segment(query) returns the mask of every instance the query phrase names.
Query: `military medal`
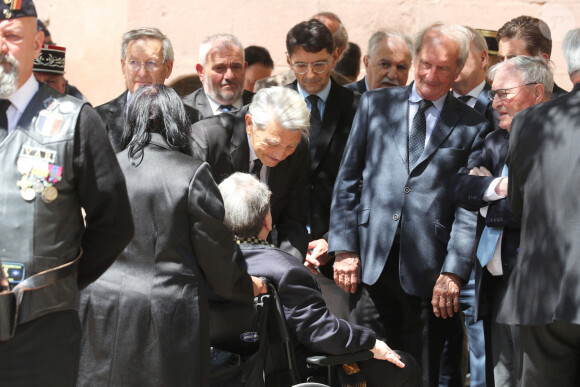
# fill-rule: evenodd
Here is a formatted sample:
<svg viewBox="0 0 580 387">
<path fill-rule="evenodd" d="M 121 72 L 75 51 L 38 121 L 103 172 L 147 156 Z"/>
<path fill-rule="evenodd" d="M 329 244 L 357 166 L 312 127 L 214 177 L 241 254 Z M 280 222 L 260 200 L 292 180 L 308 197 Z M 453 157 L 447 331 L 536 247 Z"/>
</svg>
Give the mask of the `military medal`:
<svg viewBox="0 0 580 387">
<path fill-rule="evenodd" d="M 37 181 L 32 184 L 32 187 L 35 192 L 35 193 L 39 194 L 43 192 L 45 188 L 44 184 L 40 181 Z"/>
<path fill-rule="evenodd" d="M 46 187 L 43 191 L 41 195 L 41 198 L 44 203 L 49 204 L 53 202 L 58 196 L 58 192 L 56 188 L 51 185 Z"/>
<path fill-rule="evenodd" d="M 21 157 L 19 157 L 17 161 L 17 168 L 19 172 L 23 175 L 29 174 L 31 172 L 33 164 L 33 160 L 29 158 Z"/>
<path fill-rule="evenodd" d="M 31 188 L 27 188 L 23 190 L 22 189 L 21 194 L 22 198 L 27 201 L 33 201 L 36 195 L 35 191 Z"/>
</svg>

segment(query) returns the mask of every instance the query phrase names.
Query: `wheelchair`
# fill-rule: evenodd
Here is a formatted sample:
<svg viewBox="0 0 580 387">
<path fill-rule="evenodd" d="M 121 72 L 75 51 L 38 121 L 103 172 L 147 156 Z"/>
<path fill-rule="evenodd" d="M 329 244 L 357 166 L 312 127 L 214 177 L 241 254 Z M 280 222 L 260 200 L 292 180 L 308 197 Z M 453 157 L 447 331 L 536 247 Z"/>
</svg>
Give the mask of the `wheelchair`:
<svg viewBox="0 0 580 387">
<path fill-rule="evenodd" d="M 217 309 L 215 305 L 210 308 L 212 330 L 211 387 L 333 387 L 337 385 L 337 369 L 345 363 L 352 363 L 371 359 L 373 355 L 370 350 L 331 356 L 323 355 L 307 357 L 307 367 L 317 369 L 320 374 L 306 381 L 300 380 L 300 375 L 296 362 L 295 352 L 281 302 L 275 286 L 264 278 L 269 293 L 255 297 L 253 308 L 245 309 L 230 305 L 223 305 Z"/>
</svg>

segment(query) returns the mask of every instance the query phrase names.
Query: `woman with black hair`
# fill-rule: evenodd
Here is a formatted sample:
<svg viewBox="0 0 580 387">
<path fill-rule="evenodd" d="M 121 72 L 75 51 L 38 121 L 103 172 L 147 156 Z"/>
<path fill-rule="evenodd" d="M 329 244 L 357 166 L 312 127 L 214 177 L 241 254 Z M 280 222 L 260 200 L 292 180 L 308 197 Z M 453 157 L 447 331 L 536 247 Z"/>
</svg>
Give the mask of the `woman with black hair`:
<svg viewBox="0 0 580 387">
<path fill-rule="evenodd" d="M 201 163 L 192 157 L 189 142 L 190 124 L 180 99 L 172 89 L 162 85 L 147 85 L 139 88 L 131 99 L 122 140 L 124 150 L 117 155 L 126 179 L 135 227 L 135 237 L 108 271 L 81 294 L 80 314 L 83 327 L 82 351 L 78 385 L 193 386 L 208 386 L 209 336 L 208 309 L 204 288 L 206 279 L 214 293 L 226 299 L 251 305 L 253 298 L 251 278 L 236 265 L 232 237 L 223 224 L 224 210 L 222 200 L 207 163 Z"/>
</svg>

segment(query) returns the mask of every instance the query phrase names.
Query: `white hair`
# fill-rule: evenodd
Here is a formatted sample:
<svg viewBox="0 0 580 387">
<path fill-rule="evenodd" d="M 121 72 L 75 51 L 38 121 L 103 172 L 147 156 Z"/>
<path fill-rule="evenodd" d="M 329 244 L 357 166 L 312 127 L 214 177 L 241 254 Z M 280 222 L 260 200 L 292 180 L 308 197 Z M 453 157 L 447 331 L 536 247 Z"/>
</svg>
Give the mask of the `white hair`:
<svg viewBox="0 0 580 387">
<path fill-rule="evenodd" d="M 285 129 L 289 131 L 301 131 L 308 135 L 308 130 L 310 123 L 310 113 L 306 103 L 299 93 L 291 89 L 284 87 L 271 87 L 259 90 L 254 96 L 252 102 L 249 107 L 249 114 L 251 115 L 253 123 L 258 130 L 262 130 L 266 128 L 269 122 L 273 120 Z"/>
</svg>

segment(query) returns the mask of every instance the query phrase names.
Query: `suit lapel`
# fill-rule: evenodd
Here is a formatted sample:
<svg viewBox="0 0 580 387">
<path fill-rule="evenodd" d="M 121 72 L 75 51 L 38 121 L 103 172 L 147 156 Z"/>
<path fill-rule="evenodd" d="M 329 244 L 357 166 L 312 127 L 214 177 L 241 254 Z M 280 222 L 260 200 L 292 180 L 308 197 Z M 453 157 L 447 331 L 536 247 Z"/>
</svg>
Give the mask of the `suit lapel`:
<svg viewBox="0 0 580 387">
<path fill-rule="evenodd" d="M 316 152 L 312 161 L 310 170 L 311 174 L 317 168 L 337 128 L 341 113 L 338 107 L 346 105 L 340 103 L 337 87 L 339 87 L 335 81 L 331 79 L 331 87 L 329 96 L 326 102 L 322 121 L 321 130 L 318 139 L 318 144 L 316 144 Z"/>
<path fill-rule="evenodd" d="M 491 89 L 490 85 L 486 82 L 482 91 L 479 95 L 476 102 L 474 106 L 474 109 L 483 115 L 487 114 L 486 113 L 487 107 L 489 105 L 490 101 L 487 92 Z"/>
<path fill-rule="evenodd" d="M 210 105 L 209 100 L 204 91 L 202 86 L 196 94 L 194 100 L 194 106 L 197 110 L 201 112 L 202 116 L 205 118 L 213 116 L 213 112 Z"/>
<path fill-rule="evenodd" d="M 446 139 L 449 135 L 462 115 L 458 109 L 456 104 L 461 103 L 454 98 L 450 92 L 447 95 L 443 108 L 436 125 L 424 150 L 416 165 L 418 165 L 432 155 Z"/>
<path fill-rule="evenodd" d="M 235 171 L 248 172 L 249 170 L 249 146 L 246 132 L 245 115 L 247 112 L 247 108 L 243 108 L 235 114 L 234 121 L 234 126 L 232 136 L 230 142 L 230 154 L 232 163 Z"/>
<path fill-rule="evenodd" d="M 391 132 L 394 137 L 401 157 L 406 166 L 408 162 L 408 135 L 409 125 L 408 121 L 409 109 L 409 98 L 412 88 L 412 84 L 406 87 L 397 88 L 390 89 L 395 92 L 394 99 L 397 102 L 389 106 L 389 111 L 386 118 L 391 121 L 391 126 L 395 129 Z"/>
</svg>

